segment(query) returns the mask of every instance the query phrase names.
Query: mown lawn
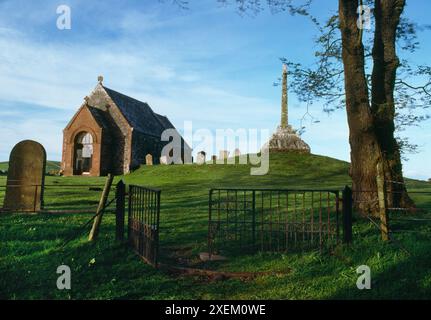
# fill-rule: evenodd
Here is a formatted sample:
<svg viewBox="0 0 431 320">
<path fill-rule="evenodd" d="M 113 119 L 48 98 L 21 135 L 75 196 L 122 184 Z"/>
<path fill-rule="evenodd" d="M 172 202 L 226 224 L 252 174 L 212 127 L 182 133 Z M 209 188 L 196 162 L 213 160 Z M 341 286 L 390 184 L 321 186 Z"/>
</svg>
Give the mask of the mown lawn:
<svg viewBox="0 0 431 320">
<path fill-rule="evenodd" d="M 274 271 L 271 275 L 259 276 L 252 280 L 218 280 L 201 277 L 177 276 L 156 270 L 146 265 L 126 246 L 115 242 L 115 217 L 111 213 L 104 217 L 100 237 L 96 243 L 87 243 L 88 230 L 80 227 L 92 217 L 88 214 L 36 215 L 4 214 L 0 216 L 0 298 L 5 299 L 337 299 L 366 299 L 431 298 L 431 223 L 420 222 L 407 227 L 420 232 L 397 234 L 395 243 L 382 243 L 375 225 L 366 220 L 356 219 L 354 225 L 354 243 L 350 246 L 341 245 L 328 252 L 308 251 L 301 253 L 257 253 L 253 255 L 240 254 L 229 257 L 229 261 L 198 264 L 197 254 L 206 250 L 208 219 L 208 190 L 213 187 L 328 188 L 340 189 L 349 182 L 348 163 L 325 157 L 311 155 L 280 154 L 271 156 L 269 175 L 250 177 L 248 165 L 185 165 L 144 167 L 125 177 L 126 182 L 160 188 L 162 191 L 160 233 L 162 262 L 194 265 L 222 271 Z M 46 193 L 46 204 L 52 209 L 96 207 L 100 192 L 81 187 L 79 192 L 60 186 Z M 102 185 L 105 178 L 47 177 L 47 185 Z M 61 291 L 56 288 L 56 269 L 63 263 L 72 268 L 72 291 Z M 366 264 L 372 269 L 372 289 L 363 291 L 356 289 L 357 267 Z M 431 183 L 408 180 L 409 189 L 431 191 Z M 431 195 L 415 195 L 418 206 L 427 209 L 431 208 Z M 75 235 L 75 239 L 62 249 L 61 245 L 67 238 Z M 5 185 L 5 177 L 0 177 L 0 185 Z"/>
</svg>

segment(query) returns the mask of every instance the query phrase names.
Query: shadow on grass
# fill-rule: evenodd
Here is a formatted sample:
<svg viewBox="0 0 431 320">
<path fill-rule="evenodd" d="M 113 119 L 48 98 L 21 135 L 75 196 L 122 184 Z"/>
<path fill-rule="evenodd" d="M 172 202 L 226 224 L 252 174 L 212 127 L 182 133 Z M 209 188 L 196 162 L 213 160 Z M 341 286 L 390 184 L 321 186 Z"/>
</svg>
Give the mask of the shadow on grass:
<svg viewBox="0 0 431 320">
<path fill-rule="evenodd" d="M 424 299 L 428 300 L 431 296 L 431 259 L 429 255 L 431 251 L 431 243 L 426 244 L 415 250 L 415 253 L 402 262 L 395 262 L 380 271 L 374 271 L 371 267 L 371 273 L 372 285 L 370 290 L 361 290 L 357 289 L 355 284 L 351 282 L 351 286 L 345 286 L 339 289 L 327 299 Z"/>
</svg>

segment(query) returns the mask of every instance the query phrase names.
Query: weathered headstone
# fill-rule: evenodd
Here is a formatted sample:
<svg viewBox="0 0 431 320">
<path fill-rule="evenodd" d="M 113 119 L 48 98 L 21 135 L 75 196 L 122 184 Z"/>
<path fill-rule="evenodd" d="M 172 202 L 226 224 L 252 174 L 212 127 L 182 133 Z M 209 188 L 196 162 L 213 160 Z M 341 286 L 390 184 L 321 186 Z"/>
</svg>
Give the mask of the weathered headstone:
<svg viewBox="0 0 431 320">
<path fill-rule="evenodd" d="M 33 212 L 40 211 L 43 201 L 44 181 L 46 162 L 46 152 L 43 146 L 37 142 L 30 140 L 26 140 L 20 142 L 14 146 L 10 155 L 9 162 L 9 166 L 7 180 L 7 185 L 4 203 L 3 210 L 8 211 L 16 211 Z"/>
<path fill-rule="evenodd" d="M 200 165 L 205 164 L 206 158 L 206 153 L 204 151 L 200 151 L 197 155 L 197 164 Z"/>
<path fill-rule="evenodd" d="M 161 156 L 160 159 L 160 164 L 163 165 L 167 165 L 168 163 L 167 156 Z"/>
<path fill-rule="evenodd" d="M 153 158 L 151 154 L 147 154 L 145 158 L 146 158 L 146 165 L 151 165 L 149 166 L 153 165 Z"/>
<path fill-rule="evenodd" d="M 225 150 L 220 150 L 219 153 L 219 160 L 224 160 L 228 159 L 229 155 L 229 151 Z"/>
<path fill-rule="evenodd" d="M 211 162 L 215 164 L 217 160 L 217 156 L 216 155 L 212 155 L 211 161 L 213 161 Z"/>
<path fill-rule="evenodd" d="M 237 157 L 241 156 L 241 152 L 239 148 L 236 148 L 234 152 L 235 157 Z"/>
</svg>

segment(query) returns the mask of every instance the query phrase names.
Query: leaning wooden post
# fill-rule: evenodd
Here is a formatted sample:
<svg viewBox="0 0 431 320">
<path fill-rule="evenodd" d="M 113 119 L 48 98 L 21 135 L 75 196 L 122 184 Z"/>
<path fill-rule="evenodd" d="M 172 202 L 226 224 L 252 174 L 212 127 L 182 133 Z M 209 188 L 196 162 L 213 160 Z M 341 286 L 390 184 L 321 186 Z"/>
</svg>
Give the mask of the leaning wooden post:
<svg viewBox="0 0 431 320">
<path fill-rule="evenodd" d="M 342 193 L 342 200 L 343 208 L 342 206 L 343 220 L 343 242 L 347 244 L 353 243 L 352 242 L 352 217 L 353 207 L 352 190 L 350 187 L 346 186 L 345 187 Z"/>
<path fill-rule="evenodd" d="M 104 211 L 106 205 L 110 190 L 113 180 L 113 175 L 109 174 L 108 174 L 99 204 L 96 213 L 96 217 L 89 235 L 89 241 L 95 241 L 98 236 L 99 231 L 102 220 L 103 211 Z"/>
<path fill-rule="evenodd" d="M 213 251 L 213 247 L 212 246 L 213 242 L 212 225 L 212 203 L 213 205 L 212 197 L 213 191 L 211 188 L 209 191 L 208 216 L 208 234 L 207 238 L 208 244 L 207 242 L 208 250 L 208 254 L 209 260 L 211 260 Z"/>
<path fill-rule="evenodd" d="M 124 180 L 120 180 L 117 185 L 116 188 L 116 240 L 119 241 L 123 241 L 124 239 L 124 230 L 125 208 L 125 185 L 123 181 Z"/>
<path fill-rule="evenodd" d="M 377 165 L 377 181 L 378 197 L 379 205 L 380 225 L 382 240 L 387 242 L 389 239 L 389 220 L 387 210 L 387 203 L 386 198 L 387 196 L 386 191 L 385 178 L 382 164 L 379 162 Z"/>
</svg>

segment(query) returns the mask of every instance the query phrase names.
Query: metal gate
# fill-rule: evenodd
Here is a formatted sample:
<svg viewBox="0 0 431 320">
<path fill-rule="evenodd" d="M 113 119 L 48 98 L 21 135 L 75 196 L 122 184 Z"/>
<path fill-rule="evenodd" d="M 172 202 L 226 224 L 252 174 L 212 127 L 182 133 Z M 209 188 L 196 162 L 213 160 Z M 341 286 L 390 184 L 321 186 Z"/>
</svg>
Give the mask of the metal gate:
<svg viewBox="0 0 431 320">
<path fill-rule="evenodd" d="M 277 189 L 210 189 L 209 194 L 209 210 L 208 245 L 209 254 L 224 253 L 241 253 L 249 251 L 261 251 L 284 252 L 295 249 L 318 248 L 322 249 L 324 245 L 330 245 L 338 242 L 339 236 L 339 190 L 299 190 Z"/>
<path fill-rule="evenodd" d="M 160 203 L 160 197 L 161 191 L 159 190 L 141 186 L 133 185 L 129 185 L 128 197 L 128 239 L 131 246 L 144 261 L 156 267 L 158 266 L 159 233 Z"/>
</svg>

